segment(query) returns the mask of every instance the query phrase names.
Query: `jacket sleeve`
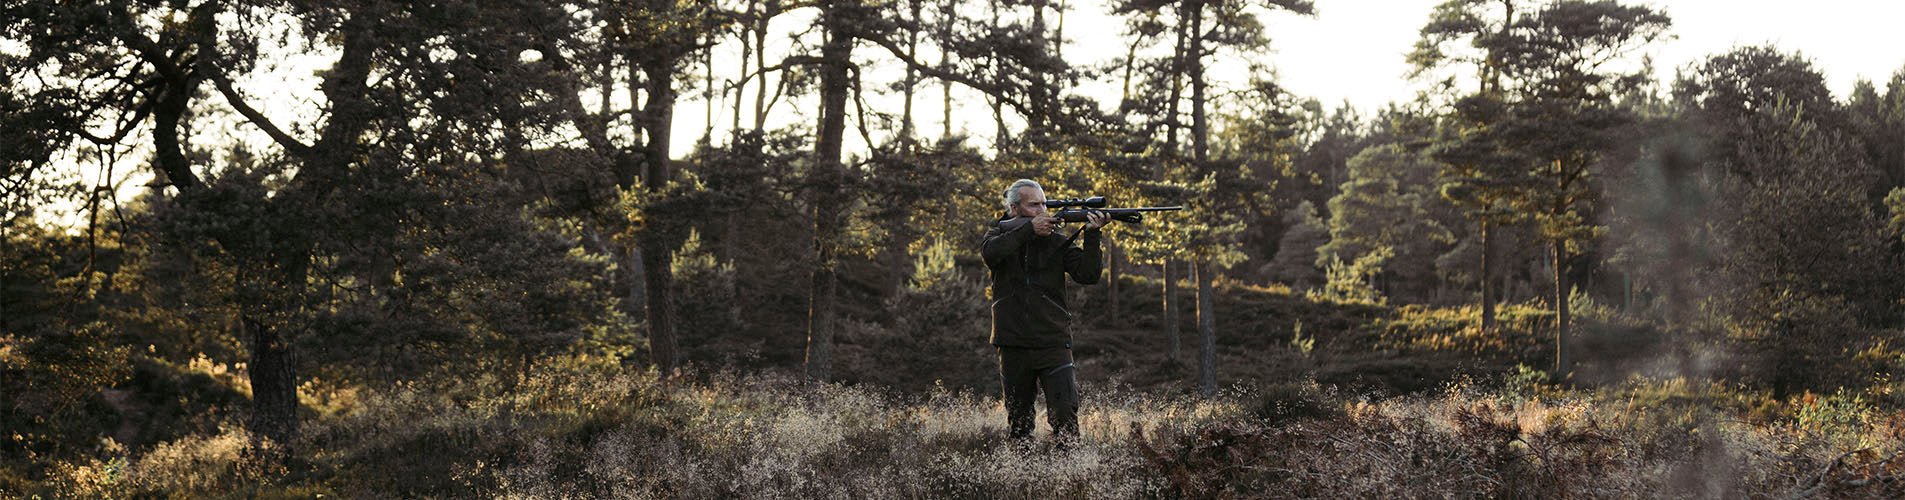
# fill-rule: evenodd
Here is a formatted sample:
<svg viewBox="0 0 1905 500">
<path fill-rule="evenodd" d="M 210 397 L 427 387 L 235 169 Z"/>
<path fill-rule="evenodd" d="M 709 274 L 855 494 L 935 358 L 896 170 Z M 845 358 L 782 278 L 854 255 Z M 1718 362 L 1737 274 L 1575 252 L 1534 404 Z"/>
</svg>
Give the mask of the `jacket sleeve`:
<svg viewBox="0 0 1905 500">
<path fill-rule="evenodd" d="M 1065 269 L 1075 283 L 1086 285 L 1097 284 L 1100 280 L 1102 268 L 1101 247 L 1102 231 L 1098 229 L 1084 229 L 1082 248 L 1074 247 L 1065 249 Z"/>
<path fill-rule="evenodd" d="M 982 256 L 989 269 L 1000 269 L 1026 243 L 1032 233 L 1030 226 L 1031 218 L 1016 218 L 995 223 L 986 233 L 982 247 Z"/>
</svg>

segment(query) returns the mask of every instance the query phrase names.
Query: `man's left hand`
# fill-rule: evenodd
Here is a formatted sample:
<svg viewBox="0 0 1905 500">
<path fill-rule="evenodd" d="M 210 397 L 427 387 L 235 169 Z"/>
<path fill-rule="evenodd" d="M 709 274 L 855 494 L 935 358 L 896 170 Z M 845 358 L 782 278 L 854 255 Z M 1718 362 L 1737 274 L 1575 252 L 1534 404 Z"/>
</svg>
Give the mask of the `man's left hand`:
<svg viewBox="0 0 1905 500">
<path fill-rule="evenodd" d="M 1106 225 L 1111 220 L 1108 214 L 1095 210 L 1087 211 L 1088 222 L 1086 228 L 1089 229 L 1099 229 Z"/>
</svg>

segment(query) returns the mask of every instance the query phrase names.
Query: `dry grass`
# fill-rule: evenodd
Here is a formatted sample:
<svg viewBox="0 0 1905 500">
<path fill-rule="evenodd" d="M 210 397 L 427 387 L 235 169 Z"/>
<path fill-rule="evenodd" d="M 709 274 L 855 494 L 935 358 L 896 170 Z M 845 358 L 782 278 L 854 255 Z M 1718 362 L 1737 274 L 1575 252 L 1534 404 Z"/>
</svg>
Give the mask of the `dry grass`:
<svg viewBox="0 0 1905 500">
<path fill-rule="evenodd" d="M 1714 383 L 1636 380 L 1600 390 L 1569 390 L 1528 379 L 1499 389 L 1459 383 L 1433 393 L 1376 400 L 1318 389 L 1266 394 L 1234 393 L 1211 403 L 1111 388 L 1091 388 L 1080 420 L 1084 439 L 1070 450 L 1014 445 L 1003 440 L 1003 411 L 995 398 L 946 390 L 905 398 L 862 387 L 813 386 L 775 377 L 667 381 L 601 364 L 573 363 L 543 370 L 517 384 L 481 380 L 436 387 L 409 385 L 378 391 L 357 389 L 345 410 L 314 422 L 294 448 L 302 459 L 272 467 L 257 465 L 242 430 L 189 436 L 126 458 L 122 450 L 86 463 L 60 464 L 40 494 L 63 497 L 170 497 L 267 496 L 582 498 L 861 498 L 1478 497 L 1607 498 L 1658 497 L 1730 498 L 1805 495 L 1827 498 L 1897 497 L 1905 442 L 1905 416 L 1877 407 L 1861 392 L 1779 401 Z M 1323 410 L 1259 418 L 1270 405 L 1252 398 L 1309 398 Z"/>
</svg>

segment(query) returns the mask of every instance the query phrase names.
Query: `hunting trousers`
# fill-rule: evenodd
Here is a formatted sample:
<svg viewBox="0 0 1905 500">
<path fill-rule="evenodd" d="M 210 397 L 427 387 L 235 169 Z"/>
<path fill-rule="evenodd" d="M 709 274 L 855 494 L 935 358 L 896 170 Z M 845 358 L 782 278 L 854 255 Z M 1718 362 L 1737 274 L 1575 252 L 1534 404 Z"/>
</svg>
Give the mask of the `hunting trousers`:
<svg viewBox="0 0 1905 500">
<path fill-rule="evenodd" d="M 1016 440 L 1028 439 L 1035 428 L 1035 401 L 1041 388 L 1045 395 L 1048 421 L 1055 439 L 1065 442 L 1078 436 L 1077 412 L 1079 405 L 1079 392 L 1071 349 L 1067 347 L 1035 349 L 1000 346 L 999 350 L 1004 404 L 1007 412 L 1010 437 Z"/>
</svg>

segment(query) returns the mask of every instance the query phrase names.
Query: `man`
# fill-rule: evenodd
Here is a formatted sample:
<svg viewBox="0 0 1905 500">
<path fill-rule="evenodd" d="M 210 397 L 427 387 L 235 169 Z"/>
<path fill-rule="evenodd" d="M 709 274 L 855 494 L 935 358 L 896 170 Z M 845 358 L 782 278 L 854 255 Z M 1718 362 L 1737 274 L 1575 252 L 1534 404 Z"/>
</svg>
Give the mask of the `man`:
<svg viewBox="0 0 1905 500">
<path fill-rule="evenodd" d="M 1043 190 L 1035 181 L 1020 179 L 1011 184 L 1004 194 L 1005 216 L 992 224 L 983 241 L 982 255 L 992 275 L 992 344 L 997 347 L 1010 437 L 1019 442 L 1028 439 L 1035 427 L 1034 402 L 1041 386 L 1045 393 L 1048 420 L 1056 441 L 1063 447 L 1078 435 L 1077 416 L 1079 398 L 1068 327 L 1074 315 L 1066 308 L 1063 291 L 1066 274 L 1079 284 L 1089 285 L 1099 282 L 1101 229 L 1110 217 L 1094 210 L 1082 231 L 1082 248 L 1071 244 L 1080 233 L 1064 236 L 1060 230 L 1063 221 L 1047 214 Z"/>
</svg>

